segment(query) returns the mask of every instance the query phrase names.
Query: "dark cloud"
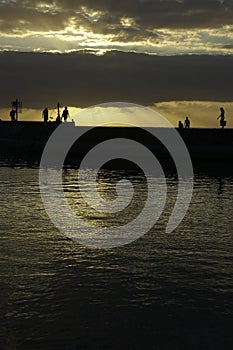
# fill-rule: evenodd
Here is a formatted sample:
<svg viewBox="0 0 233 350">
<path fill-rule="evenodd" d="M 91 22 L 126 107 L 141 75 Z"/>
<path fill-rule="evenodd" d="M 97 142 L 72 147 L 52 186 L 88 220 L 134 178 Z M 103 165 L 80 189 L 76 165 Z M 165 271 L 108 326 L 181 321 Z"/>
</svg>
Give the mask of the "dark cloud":
<svg viewBox="0 0 233 350">
<path fill-rule="evenodd" d="M 35 9 L 30 8 L 26 8 L 19 6 L 6 6 L 4 7 L 0 7 L 0 32 L 10 34 L 26 34 L 27 32 L 40 31 L 40 32 L 47 31 L 57 31 L 65 28 L 66 24 L 66 15 L 63 13 L 55 13 L 57 14 L 47 12 L 47 13 L 40 12 Z"/>
<path fill-rule="evenodd" d="M 114 18 L 118 19 L 125 16 L 133 17 L 138 25 L 148 28 L 206 28 L 232 24 L 233 10 L 233 1 L 231 0 L 222 1 L 218 0 L 183 0 L 178 1 L 174 0 L 100 0 L 80 0 L 76 1 L 68 0 L 57 0 L 56 4 L 65 10 L 70 9 L 78 9 L 85 7 L 91 10 L 98 10 L 106 13 L 110 13 Z M 103 16 L 100 20 L 104 20 Z M 105 21 L 106 25 L 109 22 Z"/>
<path fill-rule="evenodd" d="M 232 69 L 233 63 L 233 56 L 178 56 L 168 57 L 150 56 L 142 54 L 126 53 L 113 51 L 102 56 L 98 56 L 88 53 L 59 54 L 25 53 L 5 52 L 0 54 L 0 82 L 2 86 L 0 100 L 0 107 L 8 107 L 11 100 L 17 97 L 24 100 L 24 106 L 38 108 L 47 105 L 53 108 L 58 100 L 64 104 L 84 107 L 103 102 L 116 101 L 127 101 L 146 105 L 161 101 L 180 100 L 214 100 L 231 101 L 233 94 L 233 73 Z"/>
<path fill-rule="evenodd" d="M 79 0 L 75 1 L 71 0 L 41 1 L 15 0 L 17 1 L 0 1 L 0 30 L 4 33 L 10 33 L 30 31 L 40 31 L 64 29 L 72 17 L 78 31 L 81 26 L 92 32 L 100 34 L 111 34 L 115 35 L 123 40 L 140 40 L 152 37 L 150 31 L 154 29 L 168 28 L 172 29 L 203 28 L 212 28 L 221 27 L 225 25 L 232 25 L 233 11 L 233 0 L 227 0 L 223 1 L 217 0 L 131 0 Z M 132 18 L 134 22 L 131 29 L 125 27 L 121 19 L 125 17 Z M 100 14 L 94 18 L 94 11 Z"/>
</svg>

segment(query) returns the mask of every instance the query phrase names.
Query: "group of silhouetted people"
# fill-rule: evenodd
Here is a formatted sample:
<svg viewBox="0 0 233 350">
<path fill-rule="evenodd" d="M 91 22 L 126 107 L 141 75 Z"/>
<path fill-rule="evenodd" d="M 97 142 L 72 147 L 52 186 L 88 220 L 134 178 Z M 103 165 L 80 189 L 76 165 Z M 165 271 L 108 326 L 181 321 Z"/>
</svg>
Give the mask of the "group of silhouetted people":
<svg viewBox="0 0 233 350">
<path fill-rule="evenodd" d="M 60 118 L 60 113 L 58 113 L 58 115 L 56 119 L 56 122 L 61 123 L 63 118 L 64 122 L 66 122 L 69 117 L 69 112 L 67 107 L 65 105 L 65 107 L 62 113 L 62 115 Z M 223 130 L 226 125 L 225 114 L 224 108 L 222 106 L 220 109 L 220 115 L 216 118 L 219 119 L 220 119 L 220 126 Z M 178 129 L 189 129 L 190 127 L 190 121 L 188 116 L 187 116 L 184 121 L 184 123 L 180 120 L 178 123 Z M 48 123 L 49 117 L 49 112 L 47 107 L 43 110 L 42 115 L 42 117 L 44 121 L 45 124 Z M 16 115 L 16 111 L 17 110 L 13 109 L 10 112 L 10 117 L 12 122 L 13 122 L 17 120 Z"/>
<path fill-rule="evenodd" d="M 222 106 L 220 109 L 220 115 L 216 118 L 219 119 L 220 119 L 220 126 L 223 130 L 226 125 L 225 114 L 224 108 Z M 182 128 L 189 129 L 190 127 L 190 121 L 188 117 L 186 117 L 186 120 L 185 118 L 184 123 L 181 121 L 178 122 L 178 129 L 184 129 Z"/>
<path fill-rule="evenodd" d="M 62 113 L 62 114 L 61 118 L 59 114 L 58 115 L 56 119 L 56 122 L 62 122 L 62 118 L 66 123 L 70 115 L 67 107 L 65 107 Z M 44 121 L 45 124 L 48 123 L 49 119 L 49 112 L 47 106 L 42 112 L 42 117 Z M 16 110 L 14 109 L 12 109 L 9 114 L 10 116 L 11 121 L 13 122 L 17 121 L 16 116 Z"/>
<path fill-rule="evenodd" d="M 184 129 L 189 129 L 190 127 L 190 121 L 188 117 L 187 116 L 184 122 L 184 123 L 181 121 L 178 122 L 178 128 L 181 129 L 186 128 Z"/>
<path fill-rule="evenodd" d="M 62 117 L 60 117 L 59 113 L 56 119 L 56 123 L 57 122 L 61 123 L 63 118 L 64 122 L 67 122 L 67 120 L 69 117 L 69 112 L 67 107 L 65 107 L 62 113 Z M 47 107 L 43 110 L 42 115 L 45 125 L 48 122 L 49 116 L 48 108 Z"/>
</svg>

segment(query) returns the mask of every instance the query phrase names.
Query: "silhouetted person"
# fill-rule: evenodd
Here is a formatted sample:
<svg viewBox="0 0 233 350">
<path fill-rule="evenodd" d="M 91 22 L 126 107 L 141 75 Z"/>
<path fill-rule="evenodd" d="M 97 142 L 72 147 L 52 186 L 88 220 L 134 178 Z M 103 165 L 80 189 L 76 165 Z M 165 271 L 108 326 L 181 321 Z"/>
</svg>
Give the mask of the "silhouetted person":
<svg viewBox="0 0 233 350">
<path fill-rule="evenodd" d="M 69 113 L 67 107 L 65 107 L 62 114 L 62 118 L 64 119 L 64 122 L 66 122 L 69 116 Z"/>
<path fill-rule="evenodd" d="M 183 123 L 181 122 L 183 121 L 179 121 L 178 123 L 178 127 L 179 129 L 183 129 L 184 127 Z"/>
<path fill-rule="evenodd" d="M 44 123 L 47 123 L 48 121 L 48 116 L 49 112 L 48 114 L 48 108 L 47 107 L 43 110 L 42 114 L 44 121 Z"/>
<path fill-rule="evenodd" d="M 188 117 L 187 116 L 184 122 L 185 128 L 190 128 L 190 121 Z"/>
<path fill-rule="evenodd" d="M 220 117 L 220 125 L 222 129 L 226 126 L 225 115 L 224 107 L 223 109 L 221 106 L 220 111 L 220 115 L 216 118 L 219 119 Z"/>
<path fill-rule="evenodd" d="M 10 112 L 10 117 L 12 122 L 16 121 L 16 112 L 13 108 Z"/>
</svg>

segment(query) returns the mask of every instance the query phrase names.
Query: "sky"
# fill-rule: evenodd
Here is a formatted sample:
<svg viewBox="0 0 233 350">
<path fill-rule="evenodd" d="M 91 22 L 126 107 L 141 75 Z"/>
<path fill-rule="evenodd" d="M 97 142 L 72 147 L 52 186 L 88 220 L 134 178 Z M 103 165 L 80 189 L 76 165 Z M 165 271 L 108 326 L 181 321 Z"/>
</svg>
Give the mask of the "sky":
<svg viewBox="0 0 233 350">
<path fill-rule="evenodd" d="M 167 117 L 173 124 L 189 115 L 193 126 L 218 127 L 217 118 L 221 106 L 225 107 L 228 126 L 233 126 L 233 71 L 233 0 L 67 0 L 48 1 L 10 0 L 0 2 L 0 118 L 9 119 L 10 102 L 17 97 L 23 101 L 23 112 L 20 118 L 25 120 L 34 119 L 41 120 L 41 111 L 46 105 L 50 110 L 50 117 L 54 118 L 54 109 L 58 100 L 63 106 L 68 105 L 73 114 L 80 109 L 100 103 L 115 101 L 131 102 L 154 108 Z"/>
</svg>

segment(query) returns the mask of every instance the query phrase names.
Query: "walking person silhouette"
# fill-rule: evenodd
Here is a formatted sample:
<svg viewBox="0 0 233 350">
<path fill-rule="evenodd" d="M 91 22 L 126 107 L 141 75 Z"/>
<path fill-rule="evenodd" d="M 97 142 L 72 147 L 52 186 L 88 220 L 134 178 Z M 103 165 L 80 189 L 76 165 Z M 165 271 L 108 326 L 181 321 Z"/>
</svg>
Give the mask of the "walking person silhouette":
<svg viewBox="0 0 233 350">
<path fill-rule="evenodd" d="M 220 110 L 220 115 L 216 118 L 219 119 L 220 117 L 220 125 L 223 130 L 225 126 L 226 126 L 225 113 L 225 112 L 223 107 L 221 107 Z"/>
</svg>

